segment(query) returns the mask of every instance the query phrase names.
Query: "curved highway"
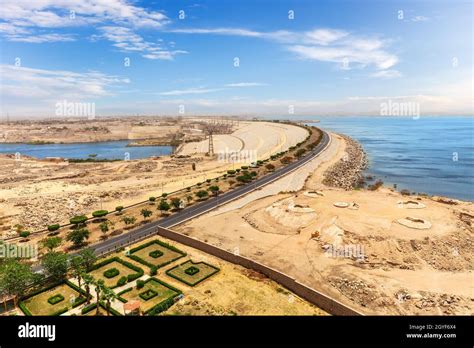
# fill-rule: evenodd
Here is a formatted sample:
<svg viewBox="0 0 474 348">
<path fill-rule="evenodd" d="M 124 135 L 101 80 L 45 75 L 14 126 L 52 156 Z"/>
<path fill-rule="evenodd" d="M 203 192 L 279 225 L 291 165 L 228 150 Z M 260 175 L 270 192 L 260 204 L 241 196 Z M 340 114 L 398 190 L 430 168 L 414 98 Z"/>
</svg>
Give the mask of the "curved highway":
<svg viewBox="0 0 474 348">
<path fill-rule="evenodd" d="M 190 219 L 194 218 L 253 191 L 274 181 L 292 172 L 310 161 L 321 153 L 329 143 L 330 137 L 326 132 L 322 131 L 323 137 L 319 144 L 311 151 L 301 158 L 263 177 L 249 183 L 245 184 L 225 193 L 189 207 L 168 217 L 147 224 L 137 228 L 127 234 L 121 235 L 90 246 L 95 250 L 97 254 L 100 254 L 114 248 L 127 245 L 137 240 L 155 233 L 158 226 L 169 228 Z"/>
<path fill-rule="evenodd" d="M 90 246 L 99 255 L 117 248 L 126 246 L 155 234 L 157 227 L 171 227 L 198 216 L 236 199 L 272 182 L 294 171 L 318 156 L 329 144 L 330 138 L 326 132 L 322 131 L 322 139 L 318 145 L 311 151 L 307 152 L 306 155 L 284 167 L 251 182 L 238 187 L 216 197 L 212 197 L 205 201 L 196 204 L 182 210 L 168 217 L 144 225 L 133 230 L 126 234 L 120 235 L 95 244 Z M 42 266 L 37 266 L 33 268 L 38 271 L 42 270 Z"/>
</svg>

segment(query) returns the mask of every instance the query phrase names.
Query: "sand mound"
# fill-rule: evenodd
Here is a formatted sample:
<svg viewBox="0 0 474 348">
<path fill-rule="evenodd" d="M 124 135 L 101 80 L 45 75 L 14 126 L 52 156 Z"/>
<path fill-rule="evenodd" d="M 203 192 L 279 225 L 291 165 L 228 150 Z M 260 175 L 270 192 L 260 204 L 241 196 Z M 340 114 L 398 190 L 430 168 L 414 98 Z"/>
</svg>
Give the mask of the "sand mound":
<svg viewBox="0 0 474 348">
<path fill-rule="evenodd" d="M 398 206 L 409 209 L 421 209 L 426 208 L 426 205 L 420 202 L 416 201 L 411 201 L 411 200 L 409 201 L 399 201 L 397 202 Z"/>
<path fill-rule="evenodd" d="M 260 209 L 245 215 L 244 219 L 257 230 L 268 233 L 285 234 L 295 234 L 299 233 L 300 229 L 310 224 L 317 216 L 316 212 L 311 208 L 301 205 L 295 205 L 292 199 L 286 199 L 275 203 L 262 210 Z M 278 230 L 275 228 L 275 224 L 279 226 Z"/>
<path fill-rule="evenodd" d="M 324 197 L 324 194 L 322 192 L 318 191 L 305 191 L 303 194 L 308 197 L 315 198 L 320 197 L 318 196 Z"/>
<path fill-rule="evenodd" d="M 397 222 L 402 225 L 413 229 L 418 229 L 422 230 L 423 229 L 428 229 L 432 226 L 430 222 L 426 220 L 418 218 L 408 217 L 400 219 L 398 219 Z"/>
</svg>

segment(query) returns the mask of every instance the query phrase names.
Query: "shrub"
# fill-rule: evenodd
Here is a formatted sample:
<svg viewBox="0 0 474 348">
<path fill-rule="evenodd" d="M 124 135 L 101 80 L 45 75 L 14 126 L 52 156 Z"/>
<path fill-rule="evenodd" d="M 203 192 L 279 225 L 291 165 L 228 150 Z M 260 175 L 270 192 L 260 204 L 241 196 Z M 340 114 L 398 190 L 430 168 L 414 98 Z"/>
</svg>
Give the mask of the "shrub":
<svg viewBox="0 0 474 348">
<path fill-rule="evenodd" d="M 275 167 L 273 164 L 269 163 L 264 167 L 268 170 L 271 171 L 272 171 L 276 168 Z"/>
<path fill-rule="evenodd" d="M 109 231 L 109 225 L 107 221 L 103 222 L 99 224 L 99 229 L 100 227 L 101 232 L 105 233 Z"/>
<path fill-rule="evenodd" d="M 295 156 L 299 158 L 300 157 L 304 155 L 306 151 L 305 149 L 300 149 L 296 151 Z"/>
<path fill-rule="evenodd" d="M 92 213 L 92 216 L 96 218 L 101 217 L 107 216 L 108 212 L 107 210 L 97 210 Z"/>
<path fill-rule="evenodd" d="M 123 206 L 118 206 L 115 208 L 115 212 L 116 211 L 119 213 L 121 213 L 124 208 Z"/>
<path fill-rule="evenodd" d="M 120 273 L 118 269 L 116 268 L 112 268 L 107 270 L 103 273 L 104 277 L 105 277 L 109 279 L 115 277 Z"/>
<path fill-rule="evenodd" d="M 123 276 L 117 281 L 117 286 L 122 286 L 126 284 L 127 282 L 127 277 Z"/>
<path fill-rule="evenodd" d="M 143 275 L 143 270 L 142 273 L 138 273 L 130 274 L 127 276 L 127 281 L 130 282 L 135 280 Z"/>
<path fill-rule="evenodd" d="M 78 216 L 74 216 L 74 217 L 70 219 L 70 223 L 75 225 L 82 224 L 86 222 L 88 218 L 84 215 L 80 215 Z"/>
<path fill-rule="evenodd" d="M 145 219 L 151 216 L 152 215 L 152 211 L 151 211 L 147 209 L 142 209 L 140 213 L 141 213 L 141 214 L 144 218 Z"/>
<path fill-rule="evenodd" d="M 290 164 L 288 163 L 292 162 L 293 158 L 289 156 L 286 156 L 284 157 L 279 161 L 283 164 Z"/>
<path fill-rule="evenodd" d="M 162 195 L 162 198 L 165 198 L 169 195 L 166 193 L 162 193 L 161 197 Z"/>
<path fill-rule="evenodd" d="M 246 170 L 250 167 L 246 166 L 241 166 L 242 171 L 243 170 Z"/>
<path fill-rule="evenodd" d="M 181 206 L 182 202 L 180 198 L 173 198 L 171 201 L 172 206 L 176 209 L 179 209 Z"/>
<path fill-rule="evenodd" d="M 159 250 L 155 250 L 151 252 L 150 251 L 149 256 L 153 258 L 157 258 L 163 255 L 163 252 Z"/>
<path fill-rule="evenodd" d="M 227 173 L 229 175 L 235 175 L 236 171 L 234 170 L 228 170 Z"/>
<path fill-rule="evenodd" d="M 152 197 L 154 196 L 150 197 L 149 198 L 149 202 L 153 202 L 152 203 L 156 201 L 156 197 Z"/>
<path fill-rule="evenodd" d="M 213 180 L 211 179 L 206 179 L 206 182 L 209 183 Z"/>
<path fill-rule="evenodd" d="M 158 295 L 158 293 L 152 289 L 149 289 L 139 294 L 139 297 L 146 301 L 147 301 L 152 298 Z"/>
<path fill-rule="evenodd" d="M 31 233 L 28 231 L 21 231 L 19 234 L 19 236 L 23 238 L 27 238 Z"/>
<path fill-rule="evenodd" d="M 259 174 L 255 171 L 251 171 L 253 172 L 250 172 L 250 176 L 255 177 Z"/>
<path fill-rule="evenodd" d="M 207 197 L 208 197 L 208 195 L 207 191 L 203 190 L 201 190 L 195 193 L 197 194 L 195 194 L 199 199 L 203 199 Z"/>
<path fill-rule="evenodd" d="M 156 266 L 152 266 L 151 268 L 150 266 L 150 276 L 153 276 L 157 274 L 157 268 Z"/>
<path fill-rule="evenodd" d="M 192 266 L 188 268 L 185 271 L 185 273 L 192 276 L 193 275 L 194 275 L 199 272 L 199 269 L 196 267 Z"/>
<path fill-rule="evenodd" d="M 145 283 L 145 281 L 141 280 L 137 280 L 136 287 L 138 289 L 140 289 L 144 287 Z"/>
<path fill-rule="evenodd" d="M 64 296 L 61 295 L 61 294 L 57 294 L 51 297 L 46 301 L 52 305 L 54 305 L 64 300 Z"/>
<path fill-rule="evenodd" d="M 160 202 L 159 206 L 159 210 L 164 211 L 168 211 L 170 209 L 170 205 L 169 204 L 166 200 L 162 199 Z"/>
<path fill-rule="evenodd" d="M 47 227 L 48 231 L 52 232 L 57 230 L 61 227 L 60 226 L 59 224 L 53 224 L 51 225 L 50 225 Z"/>
<path fill-rule="evenodd" d="M 122 218 L 122 221 L 127 225 L 134 224 L 136 222 L 136 218 L 134 217 L 128 216 L 126 216 Z"/>
</svg>

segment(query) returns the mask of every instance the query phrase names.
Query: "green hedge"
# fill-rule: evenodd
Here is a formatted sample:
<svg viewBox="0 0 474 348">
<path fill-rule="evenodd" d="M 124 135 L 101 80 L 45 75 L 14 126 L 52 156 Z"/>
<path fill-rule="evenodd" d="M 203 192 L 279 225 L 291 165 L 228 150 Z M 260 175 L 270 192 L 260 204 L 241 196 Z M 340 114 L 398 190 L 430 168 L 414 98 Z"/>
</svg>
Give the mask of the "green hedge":
<svg viewBox="0 0 474 348">
<path fill-rule="evenodd" d="M 142 268 L 138 267 L 127 261 L 123 260 L 117 256 L 103 261 L 93 266 L 90 271 L 92 271 L 100 268 L 113 262 L 118 262 L 127 267 L 133 270 L 138 273 L 131 274 L 127 276 L 127 282 L 130 282 L 142 276 L 143 276 L 144 272 Z M 120 278 L 116 285 L 115 285 L 110 288 L 114 288 L 118 286 L 119 286 L 118 282 L 119 284 Z M 125 284 L 120 284 L 120 285 L 124 285 Z"/>
<path fill-rule="evenodd" d="M 26 316 L 32 316 L 31 312 L 28 310 L 24 302 L 20 302 L 19 305 L 19 307 Z"/>
<path fill-rule="evenodd" d="M 175 302 L 174 299 L 174 297 L 166 299 L 155 306 L 146 312 L 144 313 L 151 316 L 155 316 L 171 307 Z"/>
<path fill-rule="evenodd" d="M 57 230 L 61 227 L 60 226 L 59 224 L 53 224 L 51 225 L 50 225 L 47 227 L 48 231 L 52 232 Z"/>
<path fill-rule="evenodd" d="M 158 293 L 152 289 L 149 289 L 139 294 L 139 297 L 142 299 L 146 301 L 158 295 Z"/>
<path fill-rule="evenodd" d="M 134 248 L 132 248 L 127 256 L 133 260 L 138 262 L 147 266 L 152 270 L 165 266 L 173 262 L 178 259 L 187 255 L 186 253 L 171 245 L 167 243 L 161 241 L 157 239 L 146 243 Z M 161 264 L 155 265 L 133 254 L 134 253 L 149 246 L 155 244 L 157 244 L 170 250 L 181 254 L 181 256 L 163 263 Z"/>
<path fill-rule="evenodd" d="M 82 289 L 68 280 L 53 283 L 43 288 L 37 289 L 30 293 L 26 296 L 22 298 L 19 304 L 19 307 L 26 316 L 32 316 L 32 314 L 27 308 L 23 301 L 29 298 L 51 289 L 55 287 L 60 285 L 65 284 L 72 288 L 76 291 L 82 296 L 77 297 L 71 308 L 74 308 L 82 304 L 87 301 L 86 297 L 87 293 Z M 69 309 L 66 305 L 66 307 L 56 312 L 51 315 L 56 316 L 62 314 L 68 311 Z"/>
<path fill-rule="evenodd" d="M 96 309 L 97 304 L 96 303 L 92 303 L 82 308 L 81 313 L 82 315 L 86 314 L 95 309 Z M 114 308 L 110 307 L 109 312 L 114 316 L 122 316 L 122 314 L 116 310 Z M 107 310 L 106 304 L 101 301 L 99 302 L 99 306 L 103 308 L 105 310 Z"/>
<path fill-rule="evenodd" d="M 196 263 L 191 260 L 184 262 L 181 264 L 171 268 L 165 272 L 167 275 L 184 283 L 192 287 L 195 286 L 220 271 L 220 268 L 217 267 L 202 261 Z M 190 283 L 187 281 L 175 275 L 170 273 L 170 272 L 176 268 L 180 267 L 186 263 L 189 262 L 194 265 L 200 264 L 204 264 L 215 269 L 215 272 L 210 273 L 210 274 L 196 282 L 197 283 Z"/>
<path fill-rule="evenodd" d="M 104 277 L 105 277 L 109 279 L 115 277 L 120 273 L 118 269 L 116 268 L 112 268 L 107 270 L 103 273 Z"/>
<path fill-rule="evenodd" d="M 57 294 L 53 296 L 49 298 L 48 298 L 47 302 L 51 304 L 52 305 L 54 305 L 64 300 L 64 296 L 61 295 L 61 294 Z"/>
</svg>

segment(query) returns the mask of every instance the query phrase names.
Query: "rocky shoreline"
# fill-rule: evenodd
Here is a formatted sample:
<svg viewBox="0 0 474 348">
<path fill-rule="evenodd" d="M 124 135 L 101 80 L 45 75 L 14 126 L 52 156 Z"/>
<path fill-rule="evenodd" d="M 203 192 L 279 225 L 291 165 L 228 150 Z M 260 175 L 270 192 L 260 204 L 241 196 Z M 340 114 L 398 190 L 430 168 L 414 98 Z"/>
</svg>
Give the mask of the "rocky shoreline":
<svg viewBox="0 0 474 348">
<path fill-rule="evenodd" d="M 364 179 L 362 173 L 367 168 L 368 164 L 367 156 L 362 146 L 355 140 L 348 136 L 342 134 L 338 134 L 346 141 L 346 147 L 345 151 L 346 153 L 342 159 L 328 169 L 324 174 L 323 184 L 332 187 L 342 188 L 346 190 L 350 190 L 361 185 Z"/>
</svg>

